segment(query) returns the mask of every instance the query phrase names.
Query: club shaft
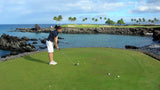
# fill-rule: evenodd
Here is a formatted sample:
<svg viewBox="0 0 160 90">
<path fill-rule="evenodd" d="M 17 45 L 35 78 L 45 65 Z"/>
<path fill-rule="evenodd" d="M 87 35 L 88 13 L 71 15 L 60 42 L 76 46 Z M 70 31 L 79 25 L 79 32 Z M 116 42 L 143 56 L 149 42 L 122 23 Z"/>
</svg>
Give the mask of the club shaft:
<svg viewBox="0 0 160 90">
<path fill-rule="evenodd" d="M 71 59 L 61 51 L 61 52 L 63 55 L 64 56 L 73 64 L 74 64 L 72 60 L 71 62 Z"/>
</svg>

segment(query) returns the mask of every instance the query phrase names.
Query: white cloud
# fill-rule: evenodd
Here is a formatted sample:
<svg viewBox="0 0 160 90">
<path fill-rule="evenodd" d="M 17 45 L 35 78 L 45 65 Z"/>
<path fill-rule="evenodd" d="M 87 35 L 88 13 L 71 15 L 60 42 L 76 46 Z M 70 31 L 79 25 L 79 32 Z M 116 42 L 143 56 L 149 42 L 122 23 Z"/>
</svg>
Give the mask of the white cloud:
<svg viewBox="0 0 160 90">
<path fill-rule="evenodd" d="M 128 12 L 135 13 L 160 13 L 160 0 L 141 0 L 143 1 L 138 0 L 141 1 L 136 4 L 135 5 L 134 9 L 133 9 Z"/>
<path fill-rule="evenodd" d="M 128 14 L 126 11 L 126 10 L 131 9 L 133 9 L 129 11 L 132 12 L 132 17 L 133 15 L 133 13 L 144 13 L 160 12 L 160 4 L 159 6 L 160 0 L 137 0 L 137 2 L 136 2 L 132 0 L 0 0 L 0 17 L 4 19 L 4 21 L 9 21 L 13 20 L 12 21 L 16 20 L 18 22 L 24 21 L 26 20 L 27 22 L 31 21 L 38 22 L 41 20 L 43 21 L 41 22 L 46 22 L 51 19 L 47 19 L 50 18 L 51 18 L 56 15 L 62 14 L 65 20 L 67 21 L 68 18 L 66 17 L 70 16 L 85 17 L 89 17 L 108 16 L 109 15 L 115 18 L 114 16 L 123 16 Z M 80 20 L 81 22 L 81 17 Z M 120 11 L 120 15 L 119 13 Z"/>
<path fill-rule="evenodd" d="M 8 12 L 18 12 L 23 14 L 40 13 L 55 13 L 53 14 L 59 13 L 63 13 L 67 14 L 71 13 L 75 14 L 82 13 L 102 13 L 110 11 L 117 11 L 121 9 L 125 9 L 127 7 L 131 5 L 130 2 L 121 2 L 127 0 L 37 0 L 8 0 L 8 2 L 4 2 L 1 4 L 5 5 L 4 9 L 7 9 Z M 1 0 L 3 1 L 5 0 Z"/>
</svg>

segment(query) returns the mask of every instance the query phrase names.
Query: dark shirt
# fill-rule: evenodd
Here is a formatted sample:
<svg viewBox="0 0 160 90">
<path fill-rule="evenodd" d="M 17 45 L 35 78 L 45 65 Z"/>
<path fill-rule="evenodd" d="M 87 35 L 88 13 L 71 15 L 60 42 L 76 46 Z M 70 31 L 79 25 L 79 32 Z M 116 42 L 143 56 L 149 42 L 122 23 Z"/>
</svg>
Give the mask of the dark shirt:
<svg viewBox="0 0 160 90">
<path fill-rule="evenodd" d="M 58 34 L 57 30 L 53 30 L 55 31 L 52 31 L 49 35 L 47 40 L 50 41 L 54 42 L 54 38 L 58 36 Z"/>
</svg>

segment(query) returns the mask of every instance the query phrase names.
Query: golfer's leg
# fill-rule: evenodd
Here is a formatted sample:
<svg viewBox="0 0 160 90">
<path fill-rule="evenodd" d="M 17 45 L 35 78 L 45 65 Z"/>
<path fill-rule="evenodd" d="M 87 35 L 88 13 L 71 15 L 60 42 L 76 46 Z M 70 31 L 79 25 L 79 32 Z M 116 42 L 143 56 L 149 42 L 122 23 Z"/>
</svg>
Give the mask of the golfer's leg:
<svg viewBox="0 0 160 90">
<path fill-rule="evenodd" d="M 50 63 L 51 62 L 53 61 L 53 53 L 54 51 L 53 46 L 53 42 L 49 41 L 46 41 L 47 48 L 48 50 Z"/>
<path fill-rule="evenodd" d="M 49 53 L 49 59 L 51 63 L 53 60 L 53 52 L 51 53 Z"/>
</svg>

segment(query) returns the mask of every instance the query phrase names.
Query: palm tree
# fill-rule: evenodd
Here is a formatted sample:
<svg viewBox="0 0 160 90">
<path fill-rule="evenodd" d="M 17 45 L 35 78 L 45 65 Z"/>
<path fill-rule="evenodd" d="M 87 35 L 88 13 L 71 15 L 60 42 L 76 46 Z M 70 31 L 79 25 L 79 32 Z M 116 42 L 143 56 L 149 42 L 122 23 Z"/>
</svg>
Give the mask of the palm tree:
<svg viewBox="0 0 160 90">
<path fill-rule="evenodd" d="M 57 17 L 55 16 L 54 15 L 53 20 L 56 21 L 56 25 L 57 23 Z"/>
<path fill-rule="evenodd" d="M 149 24 L 152 20 L 150 19 L 148 20 Z"/>
<path fill-rule="evenodd" d="M 102 17 L 99 18 L 102 19 Z"/>
<path fill-rule="evenodd" d="M 140 23 L 142 21 L 140 17 L 139 20 Z"/>
<path fill-rule="evenodd" d="M 145 22 L 145 18 L 142 18 L 143 22 Z"/>
<path fill-rule="evenodd" d="M 154 21 L 156 22 L 160 21 L 156 18 L 154 18 Z"/>
<path fill-rule="evenodd" d="M 138 19 L 136 22 L 137 23 L 139 23 Z"/>
<path fill-rule="evenodd" d="M 140 17 L 139 20 L 139 24 L 141 24 L 142 19 Z"/>
<path fill-rule="evenodd" d="M 82 19 L 83 23 L 85 20 L 86 19 Z"/>
<path fill-rule="evenodd" d="M 89 19 L 87 17 L 83 19 L 86 21 Z"/>
<path fill-rule="evenodd" d="M 104 16 L 104 20 L 107 20 L 106 16 L 105 18 Z"/>
<path fill-rule="evenodd" d="M 154 23 L 154 20 L 151 20 L 151 23 Z"/>
<path fill-rule="evenodd" d="M 96 18 L 92 18 L 92 21 L 96 20 L 94 19 Z"/>
<path fill-rule="evenodd" d="M 134 19 L 135 22 L 138 22 L 136 21 L 138 20 Z M 135 23 L 134 22 L 134 24 L 135 24 Z"/>
<path fill-rule="evenodd" d="M 132 17 L 131 21 L 133 24 L 134 19 Z"/>
<path fill-rule="evenodd" d="M 157 18 L 154 18 L 154 21 L 157 21 Z"/>
<path fill-rule="evenodd" d="M 58 19 L 57 18 L 56 15 L 53 19 L 54 20 Z"/>
<path fill-rule="evenodd" d="M 58 16 L 59 20 L 62 20 L 62 18 L 63 20 L 62 15 L 60 15 Z"/>
<path fill-rule="evenodd" d="M 68 20 L 72 22 L 72 17 L 70 17 L 72 16 L 68 17 Z"/>
<path fill-rule="evenodd" d="M 99 17 L 99 18 L 101 21 L 102 23 L 102 17 Z"/>
<path fill-rule="evenodd" d="M 77 18 L 75 17 L 70 17 L 72 16 L 68 17 L 68 20 L 72 22 L 77 20 Z"/>
<path fill-rule="evenodd" d="M 99 21 L 97 20 L 99 19 L 95 19 L 95 22 Z"/>
<path fill-rule="evenodd" d="M 75 17 L 73 17 L 73 21 L 76 21 L 78 19 Z"/>
<path fill-rule="evenodd" d="M 63 18 L 62 19 L 62 15 L 57 16 L 59 17 L 54 16 L 56 17 L 52 17 L 54 18 L 52 19 L 56 21 L 56 25 L 58 21 L 60 22 Z"/>
<path fill-rule="evenodd" d="M 73 17 L 73 18 L 75 22 L 77 18 L 75 17 Z"/>
</svg>

